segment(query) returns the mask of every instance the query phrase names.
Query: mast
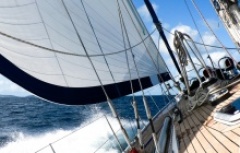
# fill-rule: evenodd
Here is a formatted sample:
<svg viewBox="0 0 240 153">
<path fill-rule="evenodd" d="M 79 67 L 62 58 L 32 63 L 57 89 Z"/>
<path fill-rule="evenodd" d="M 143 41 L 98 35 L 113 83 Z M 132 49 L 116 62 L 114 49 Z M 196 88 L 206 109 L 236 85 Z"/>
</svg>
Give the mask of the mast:
<svg viewBox="0 0 240 153">
<path fill-rule="evenodd" d="M 220 1 L 214 0 L 210 0 L 211 3 L 215 9 L 216 12 L 219 17 L 223 23 L 225 27 L 225 28 L 233 41 L 238 48 L 240 45 L 240 31 L 239 33 L 240 26 L 239 28 L 240 20 L 240 14 L 238 0 L 224 0 Z"/>
<path fill-rule="evenodd" d="M 157 29 L 164 42 L 171 57 L 180 75 L 181 73 L 181 72 L 178 64 L 176 59 L 170 46 L 165 35 L 160 21 L 159 21 L 157 16 L 150 2 L 148 1 L 150 0 L 144 0 L 144 1 L 149 12 Z"/>
</svg>

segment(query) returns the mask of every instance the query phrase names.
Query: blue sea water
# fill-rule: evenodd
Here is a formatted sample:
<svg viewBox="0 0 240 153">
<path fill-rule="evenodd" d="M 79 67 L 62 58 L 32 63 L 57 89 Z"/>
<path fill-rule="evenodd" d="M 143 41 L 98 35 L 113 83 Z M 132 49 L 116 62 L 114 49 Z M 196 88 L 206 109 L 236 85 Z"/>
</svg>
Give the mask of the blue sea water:
<svg viewBox="0 0 240 153">
<path fill-rule="evenodd" d="M 0 96 L 0 153 L 22 153 L 35 152 L 45 146 L 55 141 L 81 127 L 101 116 L 106 115 L 114 127 L 117 123 L 111 115 L 111 113 L 107 103 L 102 103 L 97 105 L 77 106 L 65 106 L 47 102 L 33 96 L 24 97 L 6 96 Z M 131 105 L 132 97 L 128 96 L 113 100 L 113 102 L 119 115 L 123 120 L 123 124 L 132 124 L 127 127 L 128 133 L 134 133 L 134 125 L 135 127 L 133 109 Z M 157 113 L 159 108 L 163 108 L 168 101 L 165 96 L 147 96 L 147 98 L 152 114 L 153 115 Z M 85 134 L 97 130 L 106 129 L 106 120 L 99 120 L 92 128 L 87 126 Z M 147 121 L 141 96 L 136 96 L 136 100 L 139 108 L 140 115 L 142 119 L 143 123 Z M 94 133 L 93 140 L 95 135 L 97 137 L 93 145 L 89 146 L 81 146 L 84 147 L 89 147 L 93 150 L 98 148 L 100 144 L 97 145 L 98 140 L 102 139 L 104 136 L 100 134 L 104 134 L 103 130 L 98 136 Z M 83 135 L 77 138 L 92 141 L 89 139 L 85 139 Z M 157 103 L 158 109 L 152 99 Z M 87 151 L 79 151 L 82 152 L 89 152 Z"/>
</svg>

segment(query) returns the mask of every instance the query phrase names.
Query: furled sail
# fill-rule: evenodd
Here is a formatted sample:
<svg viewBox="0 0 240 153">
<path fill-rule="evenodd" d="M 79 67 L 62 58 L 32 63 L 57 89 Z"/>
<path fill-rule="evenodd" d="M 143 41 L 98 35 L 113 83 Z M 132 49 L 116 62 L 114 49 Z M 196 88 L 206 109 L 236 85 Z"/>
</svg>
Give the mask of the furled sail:
<svg viewBox="0 0 240 153">
<path fill-rule="evenodd" d="M 14 82 L 20 85 L 31 92 L 43 98 L 56 102 L 64 104 L 75 105 L 100 102 L 105 100 L 99 79 L 100 79 L 110 98 L 116 98 L 131 93 L 130 80 L 132 80 L 134 87 L 134 91 L 140 90 L 137 72 L 138 70 L 144 89 L 157 83 L 160 75 L 165 80 L 169 80 L 169 75 L 165 68 L 165 65 L 135 8 L 130 0 L 42 0 L 1 0 L 0 5 L 0 72 Z M 128 64 L 130 68 L 131 78 L 129 73 Z M 136 66 L 134 64 L 135 60 Z"/>
<path fill-rule="evenodd" d="M 240 45 L 240 8 L 240 4 L 239 0 L 211 0 L 212 3 L 215 9 L 222 21 L 225 27 L 233 41 L 236 45 L 238 48 Z"/>
</svg>

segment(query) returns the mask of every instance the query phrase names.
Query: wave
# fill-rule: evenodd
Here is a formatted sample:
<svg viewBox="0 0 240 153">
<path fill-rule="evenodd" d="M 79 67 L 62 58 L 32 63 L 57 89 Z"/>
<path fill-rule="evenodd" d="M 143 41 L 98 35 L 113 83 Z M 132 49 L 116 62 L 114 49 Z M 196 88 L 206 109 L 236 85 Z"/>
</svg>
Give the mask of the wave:
<svg viewBox="0 0 240 153">
<path fill-rule="evenodd" d="M 69 130 L 57 129 L 34 135 L 26 132 L 17 132 L 9 133 L 8 137 L 11 137 L 11 141 L 4 145 L 0 150 L 1 153 L 34 153 L 32 152 L 41 153 L 53 153 L 53 149 L 57 153 L 70 153 L 68 152 L 75 153 L 91 153 L 95 152 L 100 153 L 116 153 L 120 152 L 120 148 L 116 140 L 113 136 L 113 132 L 109 126 L 107 120 L 108 119 L 113 129 L 118 135 L 121 147 L 125 149 L 126 145 L 124 142 L 122 134 L 121 136 L 120 128 L 115 118 L 108 116 L 104 116 L 103 113 L 101 117 L 93 115 L 90 120 L 86 121 L 76 128 Z M 127 130 L 132 139 L 136 131 L 134 131 L 135 125 L 131 120 L 123 119 L 122 122 L 124 126 Z"/>
</svg>

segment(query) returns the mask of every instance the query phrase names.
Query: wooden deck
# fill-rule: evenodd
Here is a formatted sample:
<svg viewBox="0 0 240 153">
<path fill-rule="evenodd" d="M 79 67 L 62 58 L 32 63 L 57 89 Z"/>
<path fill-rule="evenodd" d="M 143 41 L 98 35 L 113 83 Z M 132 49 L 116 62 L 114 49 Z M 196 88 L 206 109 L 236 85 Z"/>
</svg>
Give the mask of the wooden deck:
<svg viewBox="0 0 240 153">
<path fill-rule="evenodd" d="M 218 152 L 221 153 L 229 153 L 227 152 L 236 153 L 240 153 L 240 124 L 235 126 L 229 126 L 222 124 L 218 122 L 213 119 L 213 115 L 215 111 L 230 103 L 236 99 L 240 97 L 240 84 L 230 90 L 231 96 L 225 100 L 214 107 L 210 105 L 206 104 L 190 112 L 184 114 L 184 119 L 181 124 L 175 123 L 177 133 L 180 143 L 180 152 L 183 153 L 214 153 Z M 180 106 L 184 109 L 184 101 Z"/>
</svg>

